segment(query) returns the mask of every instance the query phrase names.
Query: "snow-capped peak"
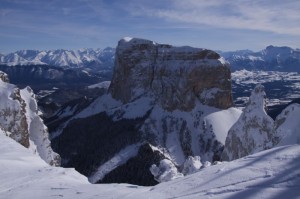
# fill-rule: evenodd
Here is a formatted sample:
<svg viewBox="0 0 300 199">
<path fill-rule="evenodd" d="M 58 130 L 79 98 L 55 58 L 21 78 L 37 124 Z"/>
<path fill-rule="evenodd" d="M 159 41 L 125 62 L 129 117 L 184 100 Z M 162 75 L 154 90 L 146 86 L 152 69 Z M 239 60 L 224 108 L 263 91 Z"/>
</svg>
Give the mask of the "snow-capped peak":
<svg viewBox="0 0 300 199">
<path fill-rule="evenodd" d="M 22 50 L 12 53 L 5 55 L 0 55 L 0 64 L 11 65 L 9 66 L 20 65 L 49 65 L 63 67 L 81 67 L 85 66 L 86 68 L 90 64 L 102 65 L 113 67 L 113 60 L 115 52 L 115 48 L 105 48 L 104 50 L 98 49 L 95 50 L 90 48 L 85 48 L 87 49 L 71 50 L 58 49 L 56 50 Z"/>
</svg>

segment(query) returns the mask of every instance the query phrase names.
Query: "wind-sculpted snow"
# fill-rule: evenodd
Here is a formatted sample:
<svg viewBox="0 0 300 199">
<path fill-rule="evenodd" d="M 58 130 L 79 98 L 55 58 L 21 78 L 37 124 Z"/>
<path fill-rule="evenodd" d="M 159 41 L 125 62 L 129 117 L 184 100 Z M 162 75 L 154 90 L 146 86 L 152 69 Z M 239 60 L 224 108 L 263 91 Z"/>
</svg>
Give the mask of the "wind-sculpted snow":
<svg viewBox="0 0 300 199">
<path fill-rule="evenodd" d="M 171 198 L 200 198 L 223 199 L 254 199 L 258 198 L 265 199 L 277 199 L 288 198 L 295 199 L 299 198 L 300 192 L 300 145 L 278 147 L 230 162 L 226 162 L 205 168 L 191 175 L 160 184 L 153 187 L 144 187 L 127 184 L 89 184 L 86 177 L 82 176 L 73 169 L 68 169 L 56 167 L 51 167 L 35 155 L 0 132 L 0 199 L 6 199 L 11 198 L 15 199 L 34 198 L 52 199 L 57 198 L 74 199 L 93 198 L 104 199 L 108 198 L 123 199 L 129 199 L 152 198 L 160 199 Z"/>
</svg>

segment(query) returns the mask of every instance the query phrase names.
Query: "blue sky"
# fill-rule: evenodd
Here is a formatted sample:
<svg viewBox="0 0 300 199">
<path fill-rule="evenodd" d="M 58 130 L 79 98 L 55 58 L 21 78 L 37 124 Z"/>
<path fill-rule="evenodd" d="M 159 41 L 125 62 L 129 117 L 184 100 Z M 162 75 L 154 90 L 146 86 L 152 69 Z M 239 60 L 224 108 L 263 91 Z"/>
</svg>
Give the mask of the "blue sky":
<svg viewBox="0 0 300 199">
<path fill-rule="evenodd" d="M 268 45 L 285 46 L 290 46 L 294 48 L 300 48 L 300 0 L 294 0 L 175 0 L 1 0 L 0 5 L 0 52 L 6 53 L 22 49 L 67 49 L 115 47 L 119 39 L 126 36 L 150 39 L 160 43 L 166 43 L 178 46 L 187 45 L 225 51 L 241 49 L 260 50 Z"/>
</svg>

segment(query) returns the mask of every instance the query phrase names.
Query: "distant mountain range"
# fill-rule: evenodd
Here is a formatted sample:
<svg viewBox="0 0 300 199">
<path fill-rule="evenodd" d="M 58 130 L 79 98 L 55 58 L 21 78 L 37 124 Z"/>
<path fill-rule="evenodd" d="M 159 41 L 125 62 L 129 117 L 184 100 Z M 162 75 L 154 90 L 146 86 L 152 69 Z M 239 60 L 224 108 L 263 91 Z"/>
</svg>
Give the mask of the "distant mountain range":
<svg viewBox="0 0 300 199">
<path fill-rule="evenodd" d="M 22 50 L 7 54 L 6 55 L 0 54 L 0 64 L 12 66 L 19 65 L 48 65 L 66 68 L 79 68 L 84 67 L 85 69 L 89 69 L 95 72 L 106 70 L 112 70 L 114 64 L 115 54 L 115 48 L 108 47 L 104 49 L 91 49 L 91 48 L 76 50 Z M 300 49 L 295 49 L 288 47 L 277 47 L 271 45 L 258 52 L 254 52 L 250 50 L 241 50 L 224 52 L 222 51 L 217 51 L 220 55 L 230 62 L 232 71 L 244 69 L 251 70 L 255 70 L 295 72 L 300 72 Z"/>
<path fill-rule="evenodd" d="M 46 65 L 57 66 L 65 68 L 78 68 L 82 67 L 89 68 L 95 70 L 112 69 L 114 61 L 115 49 L 108 47 L 104 49 L 92 49 L 68 50 L 58 49 L 60 50 L 22 50 L 11 53 L 4 55 L 0 54 L 0 64 L 12 66 L 21 65 Z"/>
<path fill-rule="evenodd" d="M 230 62 L 232 71 L 241 70 L 241 69 L 252 70 L 276 71 L 295 72 L 300 72 L 300 49 L 293 49 L 289 47 L 282 47 L 268 46 L 263 50 L 258 52 L 254 52 L 249 50 L 241 50 L 229 52 L 223 52 L 219 51 L 218 53 L 228 61 Z"/>
<path fill-rule="evenodd" d="M 20 86 L 30 85 L 34 89 L 49 88 L 54 86 L 59 88 L 67 86 L 70 87 L 86 86 L 97 83 L 101 81 L 110 80 L 112 73 L 114 64 L 115 48 L 109 48 L 102 49 L 91 49 L 69 50 L 22 50 L 4 55 L 0 54 L 0 70 L 8 74 L 11 82 Z"/>
</svg>

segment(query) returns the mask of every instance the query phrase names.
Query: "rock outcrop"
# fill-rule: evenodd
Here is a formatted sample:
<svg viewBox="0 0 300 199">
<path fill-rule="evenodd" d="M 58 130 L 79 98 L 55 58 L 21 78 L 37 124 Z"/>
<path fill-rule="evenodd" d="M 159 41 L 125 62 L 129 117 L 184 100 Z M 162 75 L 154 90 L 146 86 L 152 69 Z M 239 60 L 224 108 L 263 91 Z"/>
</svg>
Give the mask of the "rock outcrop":
<svg viewBox="0 0 300 199">
<path fill-rule="evenodd" d="M 148 40 L 131 38 L 125 38 L 119 41 L 116 51 L 115 67 L 113 77 L 109 91 L 114 99 L 120 100 L 126 104 L 143 95 L 152 95 L 159 104 L 166 110 L 171 111 L 178 109 L 185 111 L 189 111 L 194 108 L 197 100 L 207 105 L 223 109 L 229 108 L 232 104 L 231 85 L 231 75 L 229 65 L 215 52 L 210 50 L 188 47 L 174 47 L 170 45 L 160 44 Z"/>
<path fill-rule="evenodd" d="M 86 108 L 66 121 L 51 129 L 55 138 L 52 141 L 52 145 L 62 158 L 63 166 L 75 168 L 94 182 L 138 183 L 140 185 L 152 185 L 154 180 L 147 167 L 148 173 L 144 171 L 144 166 L 140 165 L 133 170 L 132 162 L 143 162 L 139 155 L 131 158 L 132 152 L 127 147 L 147 143 L 157 148 L 178 168 L 183 168 L 186 159 L 190 156 L 199 156 L 203 162 L 220 160 L 228 130 L 236 121 L 242 112 L 234 108 L 229 108 L 232 104 L 230 72 L 229 65 L 215 52 L 208 50 L 189 47 L 173 47 L 169 45 L 158 44 L 149 40 L 125 38 L 120 41 L 117 48 L 114 73 L 108 93 L 96 99 Z M 107 166 L 115 162 L 116 157 L 121 157 L 123 165 L 118 165 L 112 170 L 106 170 Z M 158 164 L 155 153 L 149 153 L 147 165 Z M 218 124 L 220 120 L 225 121 L 223 126 Z M 139 169 L 143 174 L 135 172 Z"/>
<path fill-rule="evenodd" d="M 8 75 L 5 73 L 1 71 L 0 72 L 0 80 L 2 80 L 4 82 L 8 83 L 9 81 Z"/>
<path fill-rule="evenodd" d="M 48 130 L 43 121 L 39 115 L 40 113 L 38 110 L 37 102 L 35 98 L 35 95 L 30 87 L 25 88 L 21 90 L 21 95 L 25 102 L 26 106 L 25 106 L 28 128 L 29 135 L 29 139 L 33 142 L 31 148 L 33 148 L 39 155 L 39 156 L 49 164 L 55 166 L 59 166 L 60 164 L 60 156 L 52 150 L 51 145 L 51 143 L 48 137 L 49 137 Z"/>
<path fill-rule="evenodd" d="M 173 163 L 173 162 L 167 159 L 162 159 L 164 160 L 161 160 L 158 166 L 155 164 L 152 165 L 150 169 L 150 170 L 156 181 L 160 182 L 164 182 L 171 181 L 171 180 L 183 177 L 183 174 L 179 173 L 176 167 Z"/>
<path fill-rule="evenodd" d="M 29 138 L 28 125 L 26 117 L 26 110 L 25 108 L 26 104 L 20 93 L 20 89 L 14 85 L 7 83 L 8 79 L 6 73 L 1 73 L 0 88 L 0 126 L 8 135 L 10 137 L 25 147 L 29 148 Z"/>
<path fill-rule="evenodd" d="M 48 137 L 48 133 L 47 129 L 39 115 L 38 110 L 37 103 L 34 97 L 33 91 L 28 87 L 21 90 L 14 85 L 7 83 L 8 79 L 6 73 L 0 73 L 1 78 L 0 83 L 0 128 L 2 128 L 7 135 L 25 147 L 29 148 L 40 155 L 42 159 L 48 163 L 48 164 L 58 166 L 60 163 L 60 159 L 59 155 L 53 152 Z"/>
<path fill-rule="evenodd" d="M 228 133 L 225 144 L 224 150 L 222 156 L 222 160 L 228 161 L 236 159 L 273 147 L 273 140 L 274 136 L 273 131 L 273 119 L 268 116 L 265 111 L 265 95 L 264 86 L 258 84 L 254 89 L 251 94 L 248 105 L 246 106 L 237 122 L 232 126 Z"/>
<path fill-rule="evenodd" d="M 257 85 L 250 96 L 249 102 L 238 120 L 231 128 L 226 139 L 224 150 L 222 156 L 222 160 L 228 161 L 240 158 L 264 150 L 279 146 L 285 145 L 300 144 L 300 131 L 299 133 L 300 125 L 299 121 L 300 113 L 300 105 L 296 103 L 291 104 L 284 109 L 276 118 L 275 121 L 265 113 L 265 109 L 266 108 L 264 87 L 261 85 Z"/>
</svg>

